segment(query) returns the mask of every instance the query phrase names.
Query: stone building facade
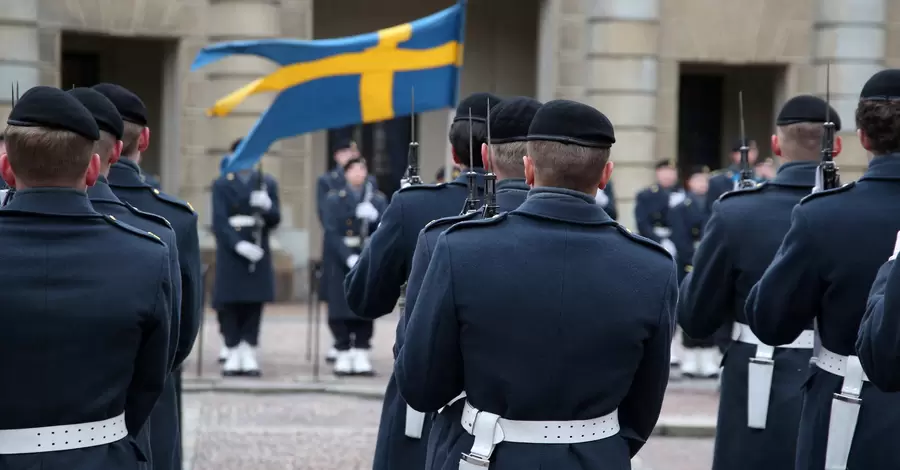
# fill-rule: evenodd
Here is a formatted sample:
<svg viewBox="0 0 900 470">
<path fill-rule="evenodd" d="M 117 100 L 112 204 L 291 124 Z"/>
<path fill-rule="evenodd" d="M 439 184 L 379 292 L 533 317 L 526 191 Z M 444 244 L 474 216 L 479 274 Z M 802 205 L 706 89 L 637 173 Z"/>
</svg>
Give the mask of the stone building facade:
<svg viewBox="0 0 900 470">
<path fill-rule="evenodd" d="M 680 167 L 694 163 L 725 164 L 728 145 L 738 135 L 737 93 L 744 92 L 747 134 L 758 141 L 765 157 L 775 111 L 784 100 L 797 93 L 825 94 L 825 63 L 831 63 L 831 96 L 845 123 L 844 151 L 839 160 L 845 181 L 860 175 L 867 160 L 854 135 L 853 110 L 861 85 L 875 70 L 900 64 L 900 0 L 469 0 L 462 93 L 485 90 L 505 95 L 530 95 L 542 100 L 567 98 L 586 101 L 607 113 L 615 124 L 618 141 L 613 150 L 616 188 L 623 223 L 633 225 L 633 195 L 653 180 L 653 163 L 660 158 L 678 158 Z M 276 37 L 319 38 L 358 34 L 409 21 L 453 4 L 447 0 L 0 0 L 0 117 L 9 112 L 8 82 L 18 82 L 22 89 L 38 84 L 67 87 L 101 81 L 117 81 L 141 94 L 150 109 L 153 144 L 145 159 L 145 169 L 160 176 L 166 190 L 192 202 L 201 215 L 204 248 L 215 249 L 209 230 L 209 186 L 230 143 L 246 133 L 272 97 L 255 95 L 229 117 L 209 119 L 204 112 L 217 98 L 275 69 L 269 62 L 249 57 L 230 58 L 192 73 L 189 66 L 199 49 L 212 42 Z M 290 274 L 282 297 L 303 297 L 306 293 L 306 265 L 321 252 L 321 232 L 315 213 L 314 179 L 328 167 L 327 139 L 323 132 L 279 142 L 264 159 L 265 170 L 279 179 L 284 213 L 283 227 L 279 230 L 280 270 Z M 424 175 L 431 175 L 446 162 L 448 110 L 419 114 L 417 123 Z"/>
</svg>

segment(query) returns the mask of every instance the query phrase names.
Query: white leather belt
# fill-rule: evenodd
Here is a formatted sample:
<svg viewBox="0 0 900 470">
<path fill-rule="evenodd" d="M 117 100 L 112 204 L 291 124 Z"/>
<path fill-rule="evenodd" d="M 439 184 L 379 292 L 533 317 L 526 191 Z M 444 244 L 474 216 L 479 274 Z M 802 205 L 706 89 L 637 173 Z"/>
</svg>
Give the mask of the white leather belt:
<svg viewBox="0 0 900 470">
<path fill-rule="evenodd" d="M 235 215 L 230 217 L 229 217 L 228 221 L 230 226 L 233 228 L 240 228 L 253 227 L 256 225 L 256 221 L 254 217 L 249 215 Z"/>
<path fill-rule="evenodd" d="M 858 372 L 856 364 L 860 362 L 857 356 L 843 356 L 832 352 L 822 347 L 817 355 L 816 361 L 816 365 L 823 370 L 832 374 L 843 377 L 847 379 L 849 375 L 851 380 L 857 380 L 861 382 L 868 381 L 867 375 L 862 371 L 861 366 L 858 366 Z M 851 374 L 847 373 L 847 368 L 848 362 L 851 364 L 850 369 Z M 852 376 L 858 374 L 858 378 Z"/>
<path fill-rule="evenodd" d="M 670 238 L 672 233 L 671 229 L 667 227 L 653 227 L 653 233 L 658 237 L 664 239 Z"/>
<path fill-rule="evenodd" d="M 822 370 L 844 378 L 840 392 L 834 394 L 830 415 L 826 449 L 825 470 L 846 470 L 861 404 L 861 394 L 863 385 L 868 379 L 857 356 L 844 356 L 831 352 L 822 346 L 819 339 L 815 363 Z"/>
<path fill-rule="evenodd" d="M 475 438 L 470 453 L 464 453 L 460 461 L 460 470 L 474 470 L 486 468 L 490 465 L 490 458 L 497 444 L 505 441 L 510 442 L 538 444 L 571 444 L 597 441 L 614 436 L 619 432 L 618 411 L 615 410 L 607 415 L 595 419 L 566 421 L 518 421 L 505 419 L 493 413 L 478 410 L 466 401 L 461 420 L 462 427 Z"/>
<path fill-rule="evenodd" d="M 733 327 L 732 338 L 733 340 L 757 346 L 764 345 L 752 331 L 748 325 L 743 323 L 735 322 Z M 801 349 L 812 349 L 814 345 L 814 341 L 815 335 L 813 330 L 805 330 L 792 342 L 788 344 L 774 346 L 778 348 Z"/>
<path fill-rule="evenodd" d="M 113 418 L 96 422 L 22 429 L 14 429 L 0 430 L 0 455 L 4 455 L 51 452 L 85 448 L 113 443 L 126 437 L 128 433 L 123 413 Z"/>
<path fill-rule="evenodd" d="M 362 242 L 361 237 L 357 236 L 348 236 L 343 238 L 344 245 L 350 248 L 357 248 L 361 246 Z"/>
<path fill-rule="evenodd" d="M 405 434 L 408 437 L 416 439 L 421 439 L 423 431 L 425 414 L 414 409 L 408 405 L 406 407 Z M 445 409 L 460 400 L 466 397 L 466 393 L 462 391 L 462 393 L 449 402 L 438 410 L 439 414 Z"/>
</svg>

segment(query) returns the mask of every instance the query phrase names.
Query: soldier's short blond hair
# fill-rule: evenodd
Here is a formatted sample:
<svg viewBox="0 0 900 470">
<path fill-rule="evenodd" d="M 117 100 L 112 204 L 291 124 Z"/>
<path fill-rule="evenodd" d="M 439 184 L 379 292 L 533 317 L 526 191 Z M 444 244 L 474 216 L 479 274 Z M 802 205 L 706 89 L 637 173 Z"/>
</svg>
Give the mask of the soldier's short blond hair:
<svg viewBox="0 0 900 470">
<path fill-rule="evenodd" d="M 84 176 L 93 154 L 94 142 L 84 137 L 70 131 L 36 127 L 9 126 L 5 129 L 4 136 L 8 157 L 13 170 L 20 179 L 32 185 L 44 184 L 65 186 L 76 182 Z"/>
<path fill-rule="evenodd" d="M 781 126 L 778 126 L 776 130 L 782 151 L 782 156 L 789 160 L 802 160 L 807 161 L 816 160 L 820 158 L 821 147 L 824 130 L 822 123 L 815 123 L 808 122 L 804 123 L 798 123 Z"/>
<path fill-rule="evenodd" d="M 516 177 L 520 178 L 524 177 L 524 165 L 523 158 L 528 152 L 526 141 L 495 144 L 491 146 L 491 170 L 510 178 Z"/>
</svg>

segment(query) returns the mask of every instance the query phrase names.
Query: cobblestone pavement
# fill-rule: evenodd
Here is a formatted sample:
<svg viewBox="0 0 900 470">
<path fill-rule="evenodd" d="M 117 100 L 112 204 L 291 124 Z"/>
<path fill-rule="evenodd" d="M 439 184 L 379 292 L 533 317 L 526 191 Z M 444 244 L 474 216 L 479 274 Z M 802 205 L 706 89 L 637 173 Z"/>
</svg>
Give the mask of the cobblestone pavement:
<svg viewBox="0 0 900 470">
<path fill-rule="evenodd" d="M 380 410 L 378 400 L 321 394 L 269 395 L 227 394 L 207 392 L 185 395 L 185 470 L 370 470 Z M 711 439 L 695 439 L 656 437 L 650 440 L 635 461 L 635 470 L 702 470 L 710 468 L 712 445 Z"/>
</svg>

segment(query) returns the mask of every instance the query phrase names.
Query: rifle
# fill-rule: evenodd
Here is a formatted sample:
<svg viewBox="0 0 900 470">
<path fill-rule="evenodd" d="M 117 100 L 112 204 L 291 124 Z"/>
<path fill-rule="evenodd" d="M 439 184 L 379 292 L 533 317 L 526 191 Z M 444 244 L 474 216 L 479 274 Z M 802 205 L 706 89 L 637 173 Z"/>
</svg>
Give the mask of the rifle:
<svg viewBox="0 0 900 470">
<path fill-rule="evenodd" d="M 742 91 L 739 91 L 740 134 L 741 141 L 740 154 L 740 174 L 739 179 L 736 184 L 736 189 L 744 189 L 756 187 L 756 183 L 753 178 L 753 173 L 750 167 L 749 158 L 749 148 L 745 133 L 743 101 Z"/>
<path fill-rule="evenodd" d="M 836 188 L 840 186 L 839 168 L 835 164 L 833 158 L 833 152 L 835 136 L 835 123 L 831 122 L 830 111 L 830 63 L 826 63 L 826 116 L 825 118 L 821 152 L 822 160 L 817 168 L 816 180 L 813 192 Z"/>
<path fill-rule="evenodd" d="M 469 144 L 470 156 L 469 154 L 470 164 L 466 174 L 467 180 L 468 195 L 460 215 L 464 215 L 470 213 L 479 209 L 479 202 L 477 196 L 477 173 L 473 170 L 474 166 L 473 154 L 474 150 L 472 115 L 471 108 L 469 108 L 469 117 L 468 121 L 469 125 Z"/>
<path fill-rule="evenodd" d="M 262 210 L 255 207 L 253 216 L 255 221 L 254 229 L 252 235 L 254 243 L 258 246 L 262 247 L 263 233 L 265 222 L 262 215 Z M 267 191 L 267 187 L 264 176 L 263 169 L 262 158 L 258 165 L 258 183 L 257 190 L 262 191 Z M 256 263 L 250 263 L 248 267 L 248 272 L 252 274 L 256 269 Z"/>
<path fill-rule="evenodd" d="M 411 92 L 411 112 L 410 116 L 411 120 L 411 142 L 409 143 L 408 162 L 407 170 L 405 175 L 401 180 L 401 188 L 413 185 L 418 185 L 422 184 L 419 167 L 419 144 L 416 140 L 415 127 L 415 108 L 414 103 L 415 97 L 413 88 Z"/>
<path fill-rule="evenodd" d="M 485 199 L 483 209 L 483 218 L 495 217 L 498 213 L 498 207 L 496 197 L 496 186 L 497 176 L 491 171 L 492 163 L 491 154 L 492 150 L 491 145 L 490 116 L 491 107 L 489 97 L 487 103 L 486 132 L 487 159 L 488 167 L 484 176 L 485 182 Z"/>
</svg>

